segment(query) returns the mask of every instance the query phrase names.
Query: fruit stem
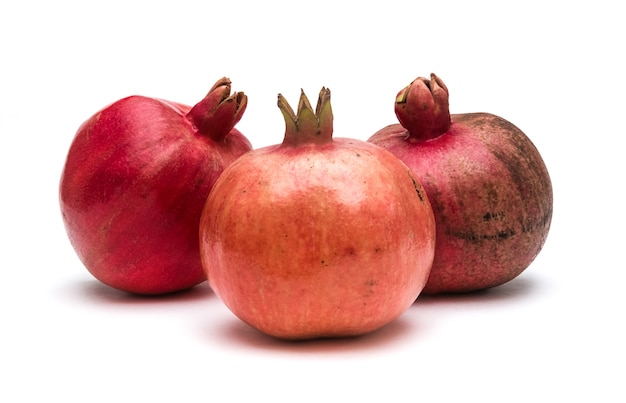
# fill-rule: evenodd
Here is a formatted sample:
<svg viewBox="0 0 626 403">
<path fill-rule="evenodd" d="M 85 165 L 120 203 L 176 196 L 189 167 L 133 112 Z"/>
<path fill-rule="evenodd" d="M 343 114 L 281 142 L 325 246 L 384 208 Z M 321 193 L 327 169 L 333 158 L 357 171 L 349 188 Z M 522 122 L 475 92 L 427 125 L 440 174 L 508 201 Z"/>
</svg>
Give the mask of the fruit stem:
<svg viewBox="0 0 626 403">
<path fill-rule="evenodd" d="M 408 141 L 426 141 L 440 136 L 449 130 L 451 123 L 449 108 L 449 95 L 447 87 L 439 77 L 431 72 L 430 79 L 419 77 L 397 94 L 395 104 L 395 113 L 400 123 L 409 133 Z"/>
<path fill-rule="evenodd" d="M 223 140 L 239 121 L 247 107 L 247 96 L 242 92 L 236 92 L 231 95 L 231 82 L 228 78 L 224 77 L 215 83 L 206 96 L 189 111 L 186 116 L 193 124 L 197 129 L 199 133 L 219 142 Z"/>
<path fill-rule="evenodd" d="M 332 141 L 333 125 L 333 117 L 330 99 L 330 90 L 324 87 L 320 91 L 315 111 L 315 113 L 303 89 L 301 93 L 296 114 L 282 95 L 278 93 L 278 106 L 284 117 L 286 126 L 283 145 L 289 145 L 294 146 L 305 143 L 325 144 Z"/>
</svg>

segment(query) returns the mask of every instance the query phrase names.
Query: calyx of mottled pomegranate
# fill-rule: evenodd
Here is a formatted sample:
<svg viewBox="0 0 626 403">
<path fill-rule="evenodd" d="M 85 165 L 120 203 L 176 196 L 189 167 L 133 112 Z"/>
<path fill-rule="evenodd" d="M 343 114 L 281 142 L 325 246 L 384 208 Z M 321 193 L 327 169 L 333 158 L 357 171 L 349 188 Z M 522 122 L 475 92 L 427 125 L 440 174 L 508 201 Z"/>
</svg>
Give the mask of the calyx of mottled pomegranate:
<svg viewBox="0 0 626 403">
<path fill-rule="evenodd" d="M 278 96 L 278 106 L 284 117 L 286 126 L 283 145 L 296 145 L 304 143 L 326 143 L 332 141 L 333 125 L 333 117 L 330 99 L 330 89 L 323 87 L 320 92 L 315 110 L 315 112 L 303 90 L 301 93 L 296 114 L 281 93 Z"/>
<path fill-rule="evenodd" d="M 247 107 L 247 96 L 242 92 L 236 92 L 231 95 L 231 81 L 225 77 L 217 81 L 209 91 L 208 94 L 187 113 L 187 118 L 192 122 L 199 132 L 217 141 L 223 140 L 224 138 L 234 127 L 238 123 Z"/>
<path fill-rule="evenodd" d="M 419 77 L 397 94 L 395 105 L 395 112 L 400 124 L 409 132 L 409 140 L 422 141 L 435 138 L 447 132 L 451 124 L 449 108 L 449 96 L 448 89 L 440 78 L 431 72 L 430 79 Z"/>
</svg>

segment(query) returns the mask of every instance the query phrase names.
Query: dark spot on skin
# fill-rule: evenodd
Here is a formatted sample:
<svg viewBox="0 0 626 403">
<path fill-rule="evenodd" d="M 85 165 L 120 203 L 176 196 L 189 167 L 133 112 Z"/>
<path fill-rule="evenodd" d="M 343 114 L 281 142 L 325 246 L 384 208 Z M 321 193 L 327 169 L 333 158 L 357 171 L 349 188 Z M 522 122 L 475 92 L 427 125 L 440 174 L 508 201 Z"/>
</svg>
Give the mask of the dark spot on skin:
<svg viewBox="0 0 626 403">
<path fill-rule="evenodd" d="M 489 212 L 483 216 L 483 221 L 485 221 L 485 222 L 493 220 L 498 221 L 502 221 L 504 218 L 504 212 L 497 212 L 493 213 Z"/>
<path fill-rule="evenodd" d="M 536 230 L 540 230 L 548 227 L 551 223 L 552 209 L 549 209 L 547 213 L 535 222 L 528 220 L 525 222 L 521 223 L 522 231 L 524 233 L 532 232 Z"/>
<path fill-rule="evenodd" d="M 375 279 L 369 279 L 364 282 L 364 284 L 366 287 L 365 294 L 364 292 L 364 297 L 368 297 L 372 296 L 376 292 L 374 288 L 377 284 L 377 280 Z"/>
<path fill-rule="evenodd" d="M 355 254 L 355 249 L 352 247 L 347 247 L 345 250 L 346 254 L 352 256 L 356 255 Z"/>
<path fill-rule="evenodd" d="M 408 172 L 414 187 L 419 198 L 423 203 L 424 199 L 424 195 L 423 195 L 421 187 L 417 182 L 411 173 L 412 172 Z"/>
<path fill-rule="evenodd" d="M 382 248 L 380 247 L 376 247 L 375 249 L 375 253 L 380 253 L 382 250 Z"/>
<path fill-rule="evenodd" d="M 510 237 L 511 236 L 515 235 L 515 231 L 511 230 L 507 230 L 509 231 L 501 231 L 497 233 L 498 240 L 499 239 L 506 239 Z"/>
<path fill-rule="evenodd" d="M 197 178 L 193 185 L 193 188 L 196 189 L 200 188 L 204 183 L 205 181 L 203 177 L 198 177 L 200 178 Z"/>
<path fill-rule="evenodd" d="M 449 233 L 454 237 L 470 242 L 476 243 L 488 240 L 505 240 L 515 235 L 516 233 L 513 229 L 508 229 L 492 234 L 460 233 L 462 232 Z"/>
</svg>

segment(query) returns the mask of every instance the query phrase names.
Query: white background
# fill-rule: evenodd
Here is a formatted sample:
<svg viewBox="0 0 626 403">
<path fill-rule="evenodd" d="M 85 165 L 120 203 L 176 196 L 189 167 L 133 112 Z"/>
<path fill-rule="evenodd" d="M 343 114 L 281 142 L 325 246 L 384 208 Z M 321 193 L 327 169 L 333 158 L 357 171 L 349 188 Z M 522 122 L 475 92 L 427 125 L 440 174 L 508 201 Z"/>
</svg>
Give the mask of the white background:
<svg viewBox="0 0 626 403">
<path fill-rule="evenodd" d="M 624 159 L 622 150 L 625 79 L 623 13 L 610 2 L 385 1 L 378 3 L 327 1 L 131 1 L 86 2 L 4 1 L 0 7 L 0 246 L 0 402 L 70 401 L 283 402 L 431 401 L 547 402 L 562 401 L 625 402 L 624 257 Z M 396 122 L 392 107 L 395 94 L 413 79 L 433 72 L 448 84 L 452 113 L 484 111 L 498 114 L 524 130 L 541 152 L 552 176 L 555 199 L 552 228 L 545 247 L 533 264 L 516 280 L 485 293 L 458 297 L 420 298 L 400 319 L 378 332 L 358 339 L 287 343 L 264 337 L 240 323 L 205 285 L 170 298 L 134 298 L 101 285 L 88 274 L 70 247 L 60 217 L 57 195 L 59 177 L 67 150 L 78 125 L 103 106 L 127 95 L 142 94 L 194 105 L 220 77 L 227 76 L 249 96 L 248 110 L 237 127 L 258 147 L 282 141 L 284 122 L 275 102 L 279 91 L 295 106 L 301 88 L 315 100 L 322 85 L 332 89 L 336 136 L 366 139 L 381 127 Z"/>
</svg>

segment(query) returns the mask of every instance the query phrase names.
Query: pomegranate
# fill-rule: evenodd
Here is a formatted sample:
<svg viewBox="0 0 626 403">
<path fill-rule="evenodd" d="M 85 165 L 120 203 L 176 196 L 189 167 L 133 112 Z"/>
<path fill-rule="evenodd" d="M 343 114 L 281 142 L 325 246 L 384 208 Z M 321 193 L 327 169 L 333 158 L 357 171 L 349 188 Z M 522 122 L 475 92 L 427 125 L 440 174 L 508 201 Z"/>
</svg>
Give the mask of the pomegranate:
<svg viewBox="0 0 626 403">
<path fill-rule="evenodd" d="M 241 91 L 230 95 L 231 83 L 226 77 L 216 82 L 205 98 L 193 107 L 158 99 L 140 96 L 132 96 L 119 100 L 96 113 L 80 126 L 70 146 L 60 182 L 60 208 L 69 239 L 81 261 L 94 277 L 111 287 L 137 294 L 163 294 L 191 288 L 205 280 L 200 259 L 198 241 L 198 226 L 203 204 L 214 183 L 225 167 L 252 148 L 250 142 L 234 127 L 246 109 L 247 97 Z"/>
<path fill-rule="evenodd" d="M 449 91 L 440 78 L 432 73 L 430 79 L 420 77 L 398 93 L 395 104 L 395 110 L 399 123 L 384 128 L 373 135 L 369 141 L 392 152 L 409 166 L 422 183 L 431 201 L 437 225 L 437 239 L 435 255 L 430 277 L 422 293 L 466 292 L 493 287 L 512 280 L 526 269 L 542 249 L 548 233 L 552 217 L 553 197 L 551 182 L 547 169 L 538 151 L 529 138 L 518 128 L 503 118 L 487 113 L 449 114 Z"/>
<path fill-rule="evenodd" d="M 278 105 L 285 119 L 286 127 L 283 143 L 250 151 L 225 169 L 206 201 L 200 224 L 200 246 L 202 261 L 209 283 L 218 296 L 237 317 L 263 333 L 282 339 L 305 339 L 361 335 L 382 327 L 401 315 L 417 298 L 427 279 L 434 254 L 434 219 L 431 206 L 421 185 L 407 166 L 389 152 L 364 141 L 345 138 L 333 138 L 333 117 L 328 89 L 322 88 L 315 111 L 302 91 L 296 115 L 282 95 L 278 95 Z"/>
</svg>

